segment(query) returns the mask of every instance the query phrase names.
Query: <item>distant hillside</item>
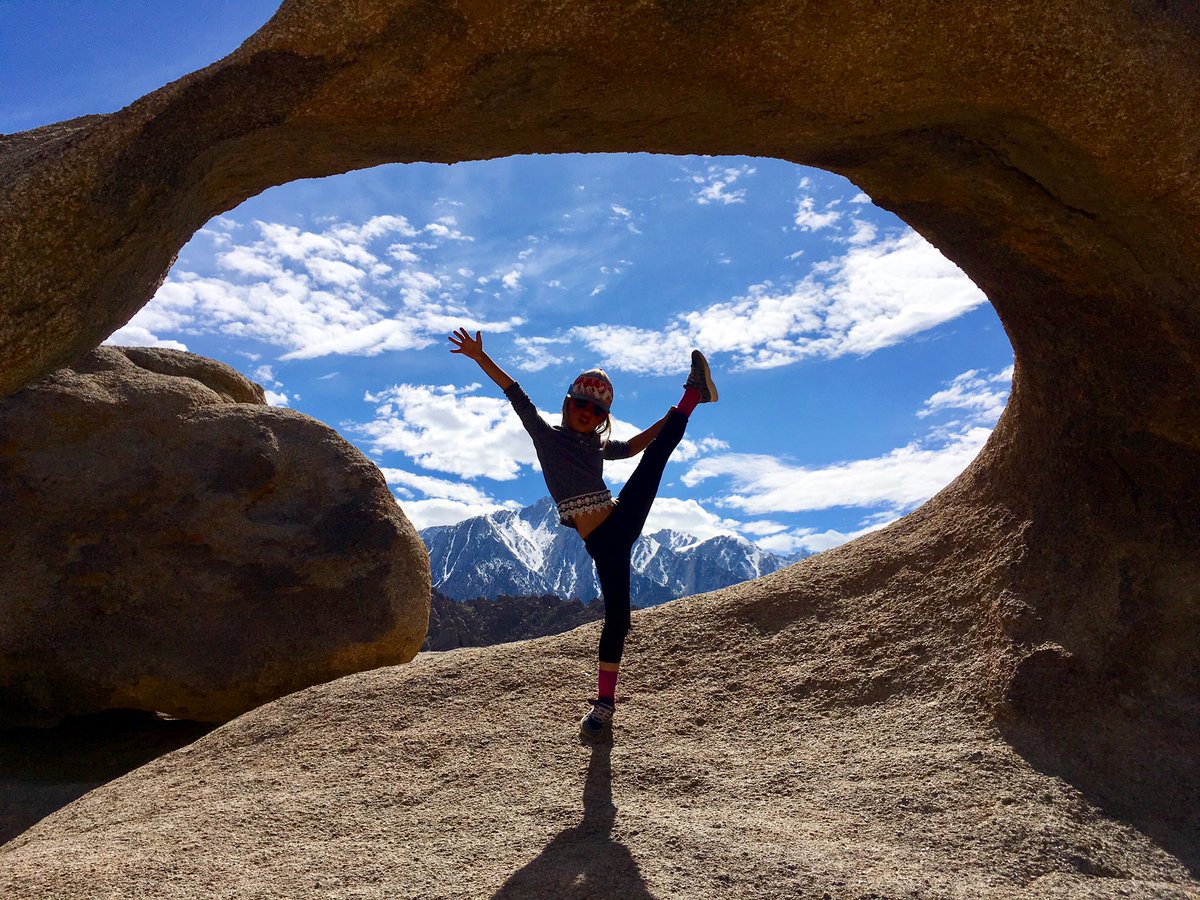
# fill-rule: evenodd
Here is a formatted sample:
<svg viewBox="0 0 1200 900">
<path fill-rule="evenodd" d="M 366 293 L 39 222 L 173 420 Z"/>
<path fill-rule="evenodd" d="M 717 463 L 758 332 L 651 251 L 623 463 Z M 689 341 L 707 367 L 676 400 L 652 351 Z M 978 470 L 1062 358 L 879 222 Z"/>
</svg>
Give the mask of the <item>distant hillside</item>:
<svg viewBox="0 0 1200 900">
<path fill-rule="evenodd" d="M 453 600 L 435 590 L 432 599 L 428 632 L 422 650 L 447 650 L 463 647 L 476 647 L 546 636 L 571 630 L 585 623 L 603 618 L 603 604 L 586 604 L 574 599 L 563 599 L 555 596 L 479 598 L 463 601 Z"/>
<path fill-rule="evenodd" d="M 600 595 L 593 564 L 576 532 L 560 525 L 551 498 L 544 498 L 518 511 L 501 511 L 448 526 L 434 526 L 419 532 L 429 551 L 434 588 L 451 599 L 550 596 L 591 601 Z M 720 536 L 704 540 L 676 531 L 664 530 L 640 537 L 633 550 L 632 598 L 635 605 L 652 606 L 682 596 L 713 590 L 773 572 L 794 561 L 770 553 L 736 536 Z"/>
</svg>

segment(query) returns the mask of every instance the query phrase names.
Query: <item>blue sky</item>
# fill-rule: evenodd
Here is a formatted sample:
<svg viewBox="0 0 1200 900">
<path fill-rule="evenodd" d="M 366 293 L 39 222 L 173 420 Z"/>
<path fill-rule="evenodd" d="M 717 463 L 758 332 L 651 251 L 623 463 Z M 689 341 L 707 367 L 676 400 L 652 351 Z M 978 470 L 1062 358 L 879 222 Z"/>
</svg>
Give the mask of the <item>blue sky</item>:
<svg viewBox="0 0 1200 900">
<path fill-rule="evenodd" d="M 667 472 L 648 530 L 669 526 L 699 534 L 738 533 L 778 553 L 825 549 L 910 511 L 952 479 L 976 455 L 1007 399 L 1013 351 L 989 302 L 964 275 L 897 219 L 839 176 L 770 159 L 635 155 L 522 157 L 454 165 L 397 165 L 281 186 L 210 222 L 186 247 L 156 298 L 112 342 L 171 345 L 223 360 L 266 386 L 271 399 L 331 424 L 378 463 L 418 528 L 532 502 L 546 493 L 528 441 L 502 397 L 469 360 L 449 354 L 445 336 L 456 324 L 485 331 L 485 346 L 554 421 L 565 388 L 579 370 L 601 364 L 614 380 L 617 437 L 650 425 L 679 395 L 691 346 L 708 353 L 722 401 L 699 409 Z M 0 132 L 12 132 L 83 114 L 112 111 L 234 49 L 274 12 L 274 2 L 0 2 Z M 605 469 L 614 489 L 628 476 L 632 462 Z"/>
</svg>

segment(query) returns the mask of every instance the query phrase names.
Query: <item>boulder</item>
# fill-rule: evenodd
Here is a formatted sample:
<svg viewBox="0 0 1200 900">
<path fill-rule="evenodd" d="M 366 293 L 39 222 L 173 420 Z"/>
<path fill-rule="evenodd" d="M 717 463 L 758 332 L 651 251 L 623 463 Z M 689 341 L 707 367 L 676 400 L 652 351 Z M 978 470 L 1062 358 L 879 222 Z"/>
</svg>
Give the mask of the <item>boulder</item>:
<svg viewBox="0 0 1200 900">
<path fill-rule="evenodd" d="M 220 722 L 294 690 L 364 669 L 410 660 L 426 635 L 430 587 L 427 555 L 376 467 L 330 428 L 298 412 L 265 406 L 262 389 L 221 363 L 173 350 L 105 347 L 0 402 L 0 566 L 6 576 L 0 598 L 0 723 L 49 724 L 64 716 L 114 708 L 150 710 L 182 718 Z"/>
</svg>

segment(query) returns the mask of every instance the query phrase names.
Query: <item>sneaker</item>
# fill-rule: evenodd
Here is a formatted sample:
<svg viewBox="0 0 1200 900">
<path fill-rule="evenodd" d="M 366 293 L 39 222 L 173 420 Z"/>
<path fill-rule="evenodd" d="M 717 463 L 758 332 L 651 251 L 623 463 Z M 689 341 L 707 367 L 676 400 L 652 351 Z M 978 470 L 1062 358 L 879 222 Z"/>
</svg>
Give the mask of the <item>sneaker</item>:
<svg viewBox="0 0 1200 900">
<path fill-rule="evenodd" d="M 712 378 L 708 364 L 702 353 L 698 350 L 693 350 L 691 356 L 691 369 L 684 386 L 697 388 L 701 396 L 700 403 L 716 402 L 718 398 L 718 393 Z"/>
<path fill-rule="evenodd" d="M 591 742 L 603 742 L 611 739 L 612 735 L 611 721 L 616 707 L 607 701 L 597 699 L 593 704 L 592 710 L 581 719 L 580 726 L 580 736 L 584 739 Z"/>
</svg>

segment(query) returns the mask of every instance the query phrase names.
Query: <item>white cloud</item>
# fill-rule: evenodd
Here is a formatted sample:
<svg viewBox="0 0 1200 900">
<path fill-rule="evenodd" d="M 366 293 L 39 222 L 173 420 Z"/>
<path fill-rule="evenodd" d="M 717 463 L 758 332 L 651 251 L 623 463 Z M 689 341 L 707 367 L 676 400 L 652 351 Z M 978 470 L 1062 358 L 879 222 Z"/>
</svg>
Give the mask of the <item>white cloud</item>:
<svg viewBox="0 0 1200 900">
<path fill-rule="evenodd" d="M 877 239 L 877 227 L 871 223 L 861 219 L 854 219 L 852 222 L 853 232 L 844 240 L 851 245 L 859 245 L 871 243 Z"/>
<path fill-rule="evenodd" d="M 381 471 L 389 485 L 402 497 L 413 497 L 416 490 L 426 497 L 459 501 L 465 503 L 480 505 L 493 504 L 493 499 L 487 494 L 476 486 L 459 481 L 453 481 L 390 467 L 381 467 Z"/>
<path fill-rule="evenodd" d="M 956 376 L 945 389 L 937 392 L 927 399 L 917 415 L 923 418 L 948 410 L 964 410 L 970 414 L 973 423 L 993 425 L 1002 413 L 1008 398 L 1013 371 L 1011 366 L 993 376 L 973 369 Z"/>
<path fill-rule="evenodd" d="M 601 358 L 601 365 L 615 370 L 657 374 L 687 371 L 690 365 L 690 351 L 695 346 L 690 335 L 680 329 L 664 333 L 630 326 L 610 325 L 572 327 L 569 334 L 574 338 L 583 342 L 591 352 Z"/>
<path fill-rule="evenodd" d="M 691 174 L 690 181 L 696 186 L 693 195 L 697 203 L 704 205 L 715 203 L 726 205 L 744 202 L 746 192 L 745 188 L 731 189 L 734 183 L 755 173 L 755 167 L 747 165 L 732 167 L 724 167 L 716 165 L 709 165 L 703 174 Z"/>
<path fill-rule="evenodd" d="M 268 405 L 275 407 L 286 407 L 290 404 L 287 394 L 267 389 L 265 391 L 265 398 Z"/>
<path fill-rule="evenodd" d="M 498 501 L 475 486 L 458 481 L 452 481 L 384 466 L 381 470 L 389 486 L 394 489 L 404 511 L 416 528 L 422 529 L 435 525 L 453 524 L 468 518 L 487 514 L 502 509 L 518 509 L 521 505 L 513 501 Z"/>
<path fill-rule="evenodd" d="M 628 231 L 634 234 L 643 234 L 635 223 L 636 217 L 632 210 L 613 203 L 610 207 L 613 213 L 612 221 L 623 223 Z"/>
<path fill-rule="evenodd" d="M 367 272 L 362 269 L 339 260 L 332 260 L 316 257 L 305 261 L 305 267 L 317 282 L 324 284 L 347 288 L 356 286 L 367 277 Z"/>
<path fill-rule="evenodd" d="M 801 551 L 816 553 L 841 545 L 882 527 L 889 522 L 874 522 L 862 528 L 851 532 L 844 532 L 833 529 L 822 531 L 810 528 L 800 528 L 773 534 L 759 539 L 755 542 L 762 548 L 779 555 L 791 556 Z"/>
<path fill-rule="evenodd" d="M 568 339 L 564 337 L 532 337 L 518 336 L 513 339 L 518 352 L 511 361 L 515 367 L 525 372 L 536 372 L 552 366 L 565 364 L 573 361 L 573 356 L 552 352 L 551 348 L 568 344 Z"/>
<path fill-rule="evenodd" d="M 383 215 L 373 217 L 359 227 L 345 223 L 336 224 L 328 233 L 334 238 L 353 244 L 364 244 L 390 234 L 397 234 L 404 237 L 413 237 L 419 233 L 404 216 Z"/>
<path fill-rule="evenodd" d="M 963 471 L 980 452 L 1003 408 L 1012 374 L 1011 366 L 993 375 L 970 369 L 951 380 L 947 388 L 932 395 L 917 413 L 919 418 L 950 410 L 967 410 L 971 421 L 932 428 L 925 438 L 875 458 L 847 461 L 819 467 L 801 467 L 774 457 L 748 454 L 717 454 L 698 460 L 680 480 L 689 487 L 711 478 L 727 478 L 732 489 L 716 502 L 718 506 L 735 508 L 751 515 L 825 510 L 835 508 L 860 508 L 868 511 L 857 530 L 848 531 L 789 528 L 768 519 L 739 525 L 739 530 L 759 536 L 757 544 L 773 552 L 789 555 L 800 551 L 819 552 L 889 524 L 936 494 Z"/>
<path fill-rule="evenodd" d="M 474 504 L 440 498 L 416 500 L 400 500 L 400 506 L 414 526 L 419 530 L 434 526 L 455 524 L 466 519 L 489 514 L 500 509 L 508 509 L 519 508 L 519 504 L 508 503 L 498 504 Z"/>
<path fill-rule="evenodd" d="M 729 478 L 733 492 L 723 497 L 719 505 L 737 508 L 750 515 L 821 510 L 839 507 L 886 508 L 893 511 L 911 510 L 946 486 L 974 459 L 990 434 L 989 428 L 974 427 L 952 436 L 944 445 L 930 448 L 914 442 L 882 456 L 815 467 L 797 466 L 771 456 L 746 454 L 721 454 L 700 459 L 681 479 L 689 488 L 709 478 Z"/>
<path fill-rule="evenodd" d="M 441 238 L 459 241 L 474 241 L 473 237 L 466 235 L 459 230 L 447 227 L 446 222 L 454 225 L 454 219 L 451 217 L 445 217 L 442 221 L 425 225 L 425 231 Z"/>
<path fill-rule="evenodd" d="M 865 355 L 900 342 L 961 315 L 987 301 L 985 296 L 963 273 L 916 233 L 908 229 L 899 235 L 852 247 L 843 255 L 814 266 L 811 275 L 785 290 L 769 284 L 752 285 L 746 295 L 674 317 L 662 330 L 608 324 L 576 328 L 571 331 L 615 370 L 660 374 L 687 370 L 687 351 L 696 346 L 710 354 L 731 353 L 734 367 L 753 369 L 780 367 L 808 357 L 832 358 L 850 354 Z"/>
<path fill-rule="evenodd" d="M 215 256 L 219 274 L 174 273 L 130 324 L 148 339 L 162 333 L 189 334 L 219 333 L 234 338 L 261 341 L 284 349 L 283 359 L 313 358 L 333 354 L 375 355 L 386 351 L 419 349 L 433 344 L 456 325 L 505 332 L 521 322 L 518 318 L 492 322 L 479 321 L 454 295 L 465 289 L 453 282 L 453 276 L 423 266 L 419 252 L 438 247 L 437 243 L 389 244 L 396 235 L 411 237 L 419 233 L 403 216 L 377 216 L 361 224 L 335 223 L 318 233 L 279 223 L 254 222 L 258 238 L 235 245 L 228 233 L 206 229 L 202 232 L 223 249 Z M 468 239 L 447 226 L 448 218 L 419 230 L 450 241 Z M 381 253 L 400 264 L 399 270 L 380 260 Z"/>
<path fill-rule="evenodd" d="M 788 526 L 780 523 L 769 520 L 758 520 L 743 523 L 739 526 L 741 531 L 748 534 L 763 536 L 773 535 L 787 530 Z"/>
<path fill-rule="evenodd" d="M 706 509 L 695 500 L 659 497 L 655 499 L 642 534 L 650 535 L 665 528 L 691 534 L 702 540 L 721 535 L 736 535 L 740 524 L 734 520 L 721 517 Z"/>
<path fill-rule="evenodd" d="M 407 263 L 415 263 L 420 260 L 420 256 L 414 252 L 412 244 L 404 244 L 398 243 L 390 246 L 387 250 L 388 255 L 392 258 L 400 262 Z"/>
<path fill-rule="evenodd" d="M 349 432 L 362 437 L 374 453 L 402 452 L 425 469 L 451 473 L 463 478 L 485 477 L 497 480 L 511 480 L 517 477 L 523 465 L 537 468 L 533 445 L 506 398 L 477 395 L 480 385 L 474 384 L 465 387 L 400 384 L 364 397 L 366 401 L 377 405 L 374 418 L 370 422 L 345 426 Z M 542 413 L 553 423 L 559 414 Z"/>
<path fill-rule="evenodd" d="M 145 327 L 131 323 L 119 329 L 103 342 L 108 345 L 121 346 L 160 347 L 186 351 L 188 346 L 178 341 L 159 338 Z"/>
<path fill-rule="evenodd" d="M 827 207 L 818 213 L 815 208 L 815 199 L 811 197 L 803 197 L 798 199 L 794 222 L 802 230 L 817 231 L 831 226 L 841 219 L 841 212 Z"/>
<path fill-rule="evenodd" d="M 270 278 L 283 274 L 283 269 L 280 264 L 273 260 L 259 256 L 246 247 L 236 247 L 231 250 L 218 256 L 217 261 L 220 267 L 246 276 Z"/>
<path fill-rule="evenodd" d="M 251 373 L 251 377 L 256 381 L 262 384 L 278 387 L 282 385 L 276 380 L 272 366 L 264 364 L 259 366 Z"/>
</svg>

